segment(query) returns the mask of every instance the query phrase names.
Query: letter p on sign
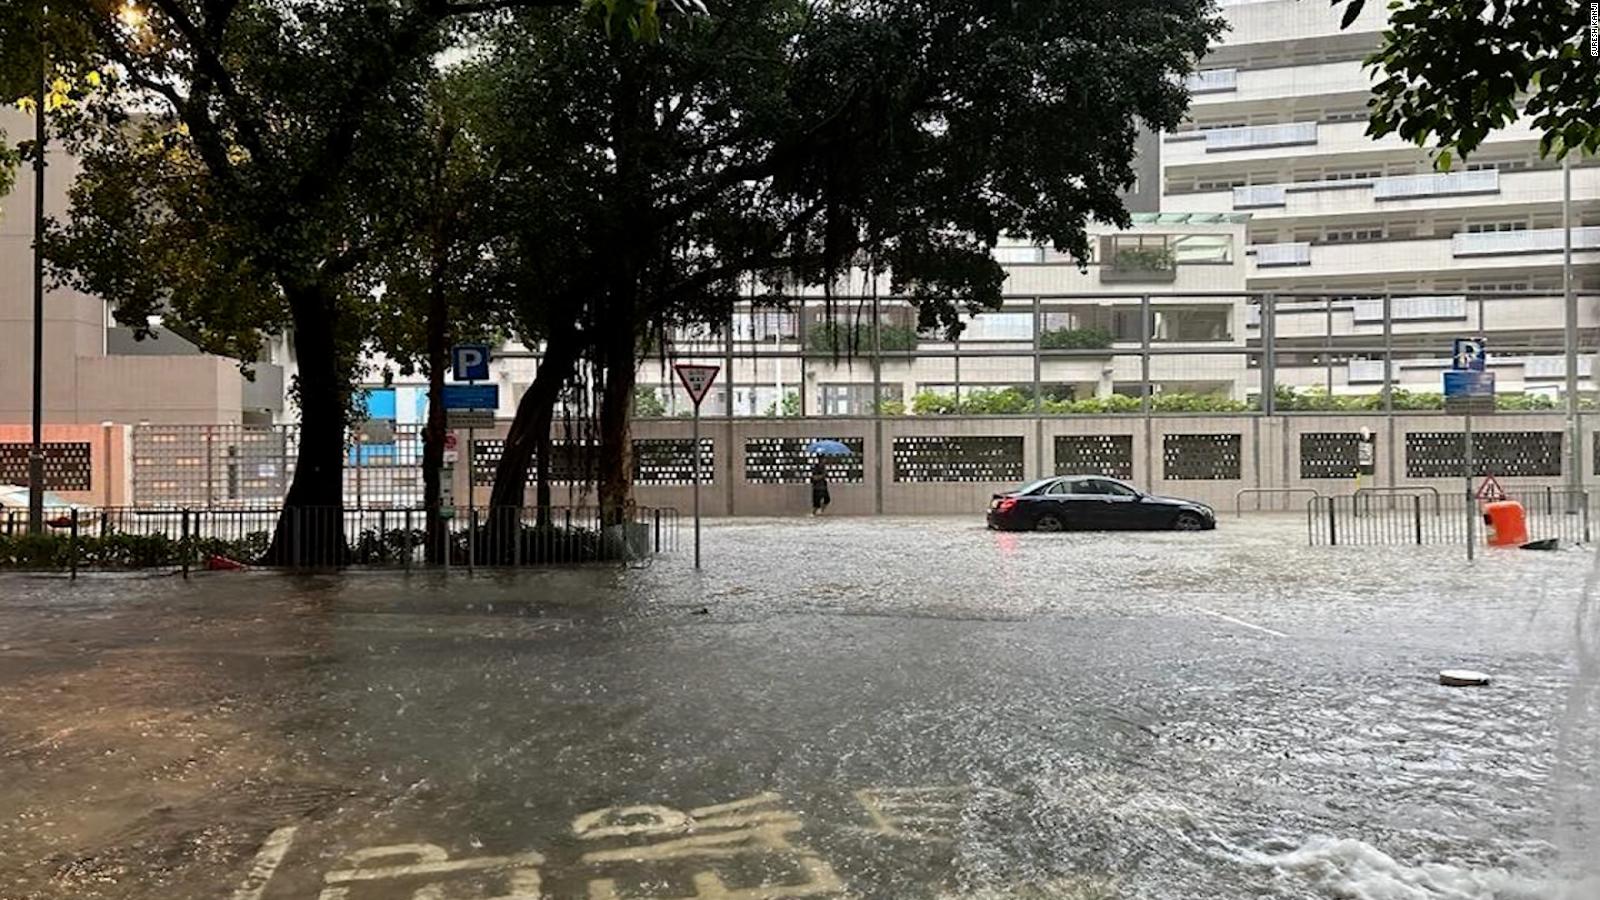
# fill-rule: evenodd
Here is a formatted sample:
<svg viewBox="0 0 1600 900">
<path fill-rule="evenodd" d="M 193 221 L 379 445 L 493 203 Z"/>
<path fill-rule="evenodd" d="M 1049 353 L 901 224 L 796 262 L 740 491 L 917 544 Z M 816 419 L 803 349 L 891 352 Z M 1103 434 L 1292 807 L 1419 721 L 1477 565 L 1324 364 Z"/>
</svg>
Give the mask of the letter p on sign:
<svg viewBox="0 0 1600 900">
<path fill-rule="evenodd" d="M 453 376 L 456 381 L 474 381 L 487 380 L 489 376 L 490 348 L 484 344 L 465 344 L 452 347 L 452 360 Z"/>
</svg>

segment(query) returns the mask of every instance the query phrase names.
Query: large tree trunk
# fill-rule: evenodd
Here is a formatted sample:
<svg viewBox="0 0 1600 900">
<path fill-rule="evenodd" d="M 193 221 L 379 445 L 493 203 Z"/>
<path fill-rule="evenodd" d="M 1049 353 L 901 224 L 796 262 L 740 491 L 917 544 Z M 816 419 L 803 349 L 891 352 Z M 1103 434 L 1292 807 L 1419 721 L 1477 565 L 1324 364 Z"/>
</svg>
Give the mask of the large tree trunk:
<svg viewBox="0 0 1600 900">
<path fill-rule="evenodd" d="M 490 502 L 490 525 L 493 554 L 502 562 L 511 562 L 526 502 L 526 487 L 531 466 L 535 466 L 540 487 L 536 497 L 539 526 L 550 525 L 549 457 L 556 402 L 564 385 L 572 375 L 579 352 L 574 334 L 562 332 L 551 336 L 533 382 L 520 400 L 496 470 Z"/>
<path fill-rule="evenodd" d="M 260 561 L 261 565 L 307 567 L 343 566 L 349 558 L 344 532 L 343 475 L 348 384 L 337 354 L 332 306 L 318 291 L 308 290 L 289 297 L 295 328 L 293 340 L 298 362 L 298 394 L 301 416 L 296 470 L 270 545 Z"/>
<path fill-rule="evenodd" d="M 623 524 L 632 518 L 632 474 L 631 415 L 637 365 L 631 302 L 626 305 L 628 314 L 608 318 L 614 330 L 606 339 L 604 358 L 604 382 L 600 403 L 599 426 L 598 494 L 602 525 Z"/>
<path fill-rule="evenodd" d="M 428 415 L 424 436 L 423 461 L 425 525 L 425 558 L 430 563 L 440 563 L 445 549 L 445 520 L 441 517 L 442 473 L 447 427 L 443 396 L 448 350 L 447 319 L 448 311 L 442 287 L 435 282 L 431 291 L 427 324 Z"/>
</svg>

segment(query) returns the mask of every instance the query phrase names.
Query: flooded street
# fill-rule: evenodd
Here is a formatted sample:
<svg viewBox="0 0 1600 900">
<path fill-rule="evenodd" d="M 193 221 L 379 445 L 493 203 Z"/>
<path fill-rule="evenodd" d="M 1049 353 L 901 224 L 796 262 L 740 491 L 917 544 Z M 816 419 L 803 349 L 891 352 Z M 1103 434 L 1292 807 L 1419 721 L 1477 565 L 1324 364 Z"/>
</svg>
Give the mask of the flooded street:
<svg viewBox="0 0 1600 900">
<path fill-rule="evenodd" d="M 0 898 L 190 898 L 364 900 L 767 898 L 1364 898 L 1368 900 L 1574 900 L 1599 897 L 1600 611 L 1593 609 L 1593 552 L 1484 552 L 1470 565 L 1459 547 L 1307 548 L 1303 518 L 1265 516 L 1197 534 L 996 534 L 969 520 L 821 519 L 708 523 L 702 573 L 683 551 L 644 569 L 599 568 L 523 573 L 364 573 L 296 578 L 254 572 L 178 577 L 0 578 Z M 1480 669 L 1494 677 L 1488 688 L 1441 688 L 1440 668 Z"/>
</svg>

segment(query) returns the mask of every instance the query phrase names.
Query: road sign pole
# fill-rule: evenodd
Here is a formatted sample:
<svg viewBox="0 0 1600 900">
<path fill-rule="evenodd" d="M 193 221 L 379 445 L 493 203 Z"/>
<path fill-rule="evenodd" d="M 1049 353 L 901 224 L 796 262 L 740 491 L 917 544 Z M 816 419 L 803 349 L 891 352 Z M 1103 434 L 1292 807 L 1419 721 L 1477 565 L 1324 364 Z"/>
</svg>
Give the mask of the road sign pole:
<svg viewBox="0 0 1600 900">
<path fill-rule="evenodd" d="M 467 489 L 469 520 L 468 543 L 468 556 L 469 574 L 472 574 L 475 564 L 475 534 L 476 512 L 474 491 L 475 483 L 474 435 L 475 429 L 468 427 L 467 432 L 467 445 L 465 454 L 467 475 Z"/>
<path fill-rule="evenodd" d="M 701 459 L 699 451 L 700 447 L 700 407 L 697 401 L 694 406 L 691 454 L 693 459 L 693 508 L 694 530 L 694 567 L 698 570 L 701 566 Z"/>
<path fill-rule="evenodd" d="M 1474 454 L 1471 407 L 1468 406 L 1464 415 L 1464 472 L 1466 507 L 1467 511 L 1466 546 L 1468 560 L 1473 561 L 1475 554 L 1475 531 L 1477 512 L 1472 483 L 1474 471 Z"/>
<path fill-rule="evenodd" d="M 700 406 L 719 370 L 717 366 L 686 364 L 679 363 L 674 367 L 693 404 L 692 461 L 693 483 L 694 553 L 694 567 L 699 570 L 701 563 L 701 485 L 700 428 Z"/>
</svg>

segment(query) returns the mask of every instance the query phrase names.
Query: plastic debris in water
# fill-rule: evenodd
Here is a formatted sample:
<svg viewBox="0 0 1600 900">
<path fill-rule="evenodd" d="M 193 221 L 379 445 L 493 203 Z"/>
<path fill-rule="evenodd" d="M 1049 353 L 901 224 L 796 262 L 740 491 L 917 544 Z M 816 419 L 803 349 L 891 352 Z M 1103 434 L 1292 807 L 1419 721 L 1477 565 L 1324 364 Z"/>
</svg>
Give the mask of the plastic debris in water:
<svg viewBox="0 0 1600 900">
<path fill-rule="evenodd" d="M 1439 684 L 1447 686 L 1485 686 L 1491 683 L 1490 675 L 1469 670 L 1447 669 L 1439 672 Z"/>
</svg>

